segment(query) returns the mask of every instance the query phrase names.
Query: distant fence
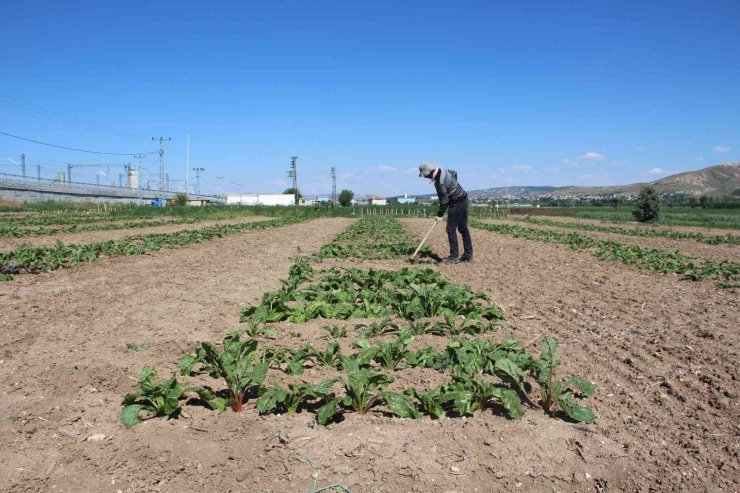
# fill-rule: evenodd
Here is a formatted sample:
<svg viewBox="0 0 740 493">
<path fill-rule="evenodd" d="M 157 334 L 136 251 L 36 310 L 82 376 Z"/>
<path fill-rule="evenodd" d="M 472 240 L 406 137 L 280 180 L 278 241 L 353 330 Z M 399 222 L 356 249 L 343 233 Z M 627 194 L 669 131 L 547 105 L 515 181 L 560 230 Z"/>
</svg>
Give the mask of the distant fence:
<svg viewBox="0 0 740 493">
<path fill-rule="evenodd" d="M 174 199 L 178 192 L 99 185 L 43 179 L 0 173 L 0 198 L 13 201 L 30 202 L 53 200 L 82 201 L 89 202 L 118 202 L 135 203 L 139 201 L 147 202 L 157 198 Z M 190 200 L 204 200 L 214 203 L 225 203 L 224 199 L 212 196 L 189 194 Z"/>
</svg>

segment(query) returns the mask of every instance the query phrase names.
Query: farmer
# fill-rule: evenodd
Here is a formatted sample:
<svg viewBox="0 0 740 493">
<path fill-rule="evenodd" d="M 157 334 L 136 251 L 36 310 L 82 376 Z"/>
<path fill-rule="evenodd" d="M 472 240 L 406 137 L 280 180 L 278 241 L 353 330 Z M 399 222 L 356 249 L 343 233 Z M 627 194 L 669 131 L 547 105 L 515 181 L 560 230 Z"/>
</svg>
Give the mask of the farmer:
<svg viewBox="0 0 740 493">
<path fill-rule="evenodd" d="M 445 264 L 456 264 L 460 262 L 468 262 L 473 260 L 473 249 L 471 235 L 467 225 L 469 204 L 467 194 L 457 181 L 457 172 L 436 167 L 427 163 L 422 163 L 419 167 L 419 176 L 427 178 L 434 182 L 439 201 L 439 209 L 435 221 L 440 222 L 445 213 L 449 208 L 449 214 L 447 224 L 447 231 L 450 248 L 450 255 L 441 261 Z M 460 258 L 459 249 L 457 231 L 462 235 L 464 252 Z"/>
</svg>

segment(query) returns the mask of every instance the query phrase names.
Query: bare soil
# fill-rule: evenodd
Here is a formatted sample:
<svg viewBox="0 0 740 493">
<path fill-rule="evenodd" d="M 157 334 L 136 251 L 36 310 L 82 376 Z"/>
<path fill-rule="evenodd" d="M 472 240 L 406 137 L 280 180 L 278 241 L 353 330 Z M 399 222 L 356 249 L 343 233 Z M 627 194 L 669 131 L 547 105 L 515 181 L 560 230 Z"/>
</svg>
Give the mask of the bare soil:
<svg viewBox="0 0 740 493">
<path fill-rule="evenodd" d="M 730 260 L 740 260 L 740 246 L 728 244 L 708 244 L 686 239 L 678 239 L 632 236 L 613 233 L 608 233 L 578 230 L 513 221 L 503 221 L 483 220 L 487 223 L 502 223 L 542 230 L 550 230 L 568 233 L 572 232 L 606 241 L 611 240 L 625 244 L 638 245 L 642 247 L 672 251 L 677 250 L 683 254 L 689 256 L 710 259 L 717 261 Z"/>
<path fill-rule="evenodd" d="M 727 235 L 725 234 L 739 235 L 740 231 L 736 229 L 716 228 L 697 226 L 663 225 L 647 224 L 636 222 L 613 222 L 602 220 L 571 217 L 567 216 L 547 215 L 531 215 L 528 217 L 564 222 L 571 222 L 585 224 L 591 224 L 603 226 L 611 226 L 636 229 L 652 229 L 666 231 L 695 232 L 710 235 Z M 509 217 L 527 217 L 524 215 L 519 215 L 513 214 Z"/>
<path fill-rule="evenodd" d="M 643 273 L 621 264 L 601 262 L 586 252 L 473 230 L 476 258 L 473 263 L 438 267 L 448 278 L 488 293 L 504 310 L 510 327 L 485 336 L 495 341 L 514 336 L 537 347 L 542 336 L 558 337 L 564 374 L 579 374 L 600 385 L 591 402 L 599 417 L 595 425 L 573 425 L 529 409 L 525 418 L 514 422 L 489 409 L 468 419 L 404 420 L 376 414 L 352 415 L 327 427 L 315 427 L 312 414 L 258 416 L 251 400 L 242 414 L 217 412 L 188 405 L 189 418 L 151 420 L 129 431 L 119 425 L 120 399 L 135 388 L 142 365 L 155 366 L 163 378 L 176 371 L 180 357 L 201 341 L 217 341 L 238 322 L 240 307 L 258 302 L 265 291 L 278 289 L 298 248 L 311 254 L 353 222 L 345 219 L 322 219 L 281 228 L 246 232 L 175 250 L 114 259 L 47 274 L 21 276 L 0 286 L 0 376 L 3 383 L 0 409 L 0 489 L 4 491 L 204 491 L 305 492 L 311 488 L 311 460 L 321 486 L 340 482 L 356 492 L 661 491 L 737 491 L 740 486 L 738 463 L 738 290 L 720 290 L 711 282 L 687 282 L 673 276 Z M 302 325 L 280 324 L 280 340 L 264 342 L 294 347 L 308 341 L 320 346 L 331 341 L 323 327 L 338 322 L 321 320 Z M 435 372 L 403 370 L 394 386 L 433 387 L 439 377 Z M 447 254 L 443 230 L 437 230 L 428 242 L 439 255 Z M 311 382 L 333 376 L 330 370 L 311 367 L 301 378 Z M 428 220 L 404 220 L 414 235 L 426 234 Z M 398 261 L 361 264 L 396 269 L 408 264 Z M 146 351 L 127 352 L 126 344 L 149 344 Z M 443 344 L 442 339 L 426 336 L 414 344 Z M 347 349 L 354 337 L 340 340 Z"/>
<path fill-rule="evenodd" d="M 245 223 L 273 219 L 268 217 L 251 216 L 242 218 L 212 221 L 204 221 L 191 224 L 179 224 L 150 227 L 114 230 L 92 231 L 86 231 L 70 233 L 62 233 L 38 236 L 30 236 L 15 238 L 0 238 L 0 251 L 12 250 L 18 247 L 29 247 L 52 246 L 58 241 L 68 244 L 82 244 L 121 239 L 125 237 L 139 234 L 168 233 L 197 230 L 209 226 Z"/>
</svg>

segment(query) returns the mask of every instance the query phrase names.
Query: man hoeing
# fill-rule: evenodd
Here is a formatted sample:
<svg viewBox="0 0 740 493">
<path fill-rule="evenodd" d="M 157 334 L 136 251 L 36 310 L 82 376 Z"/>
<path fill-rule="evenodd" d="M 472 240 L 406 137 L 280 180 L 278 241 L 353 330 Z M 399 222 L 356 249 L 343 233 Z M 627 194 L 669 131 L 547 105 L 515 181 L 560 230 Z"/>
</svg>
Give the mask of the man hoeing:
<svg viewBox="0 0 740 493">
<path fill-rule="evenodd" d="M 467 194 L 457 181 L 457 172 L 453 170 L 448 170 L 425 163 L 419 166 L 419 176 L 433 180 L 439 200 L 439 208 L 436 218 L 437 222 L 441 221 L 445 212 L 449 210 L 447 225 L 447 231 L 450 248 L 450 255 L 441 262 L 445 264 L 456 264 L 460 262 L 473 261 L 473 249 L 471 235 L 467 225 L 469 204 Z M 463 255 L 459 257 L 459 247 L 457 235 L 458 230 L 462 236 L 463 244 Z"/>
</svg>

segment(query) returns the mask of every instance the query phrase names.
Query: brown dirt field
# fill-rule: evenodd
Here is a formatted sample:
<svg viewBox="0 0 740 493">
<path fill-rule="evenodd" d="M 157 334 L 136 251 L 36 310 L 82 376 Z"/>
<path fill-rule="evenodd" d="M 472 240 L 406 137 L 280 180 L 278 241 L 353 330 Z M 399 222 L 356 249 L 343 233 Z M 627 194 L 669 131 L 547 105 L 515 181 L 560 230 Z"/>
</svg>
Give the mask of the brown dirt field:
<svg viewBox="0 0 740 493">
<path fill-rule="evenodd" d="M 623 264 L 599 261 L 588 252 L 575 252 L 562 245 L 545 244 L 472 229 L 476 262 L 441 268 L 450 279 L 489 293 L 505 310 L 506 316 L 521 333 L 522 341 L 538 335 L 554 337 L 561 341 L 561 356 L 568 369 L 600 384 L 593 405 L 600 417 L 594 430 L 573 437 L 587 450 L 580 461 L 584 467 L 600 468 L 593 478 L 608 482 L 609 491 L 736 491 L 740 485 L 738 458 L 740 427 L 738 416 L 740 341 L 738 322 L 740 315 L 740 290 L 719 290 L 712 281 L 698 282 L 682 281 L 676 276 L 640 272 Z M 446 237 L 441 230 L 431 237 L 430 246 L 442 255 L 447 253 Z M 425 231 L 425 222 L 407 221 L 411 231 L 419 235 Z M 572 466 L 574 458 L 565 450 L 559 459 Z"/>
<path fill-rule="evenodd" d="M 585 224 L 589 224 L 620 227 L 636 229 L 639 228 L 646 228 L 665 231 L 674 231 L 703 233 L 709 235 L 724 235 L 729 234 L 736 235 L 740 235 L 740 231 L 736 229 L 710 228 L 698 226 L 660 225 L 648 225 L 636 222 L 627 222 L 627 223 L 603 221 L 603 220 L 579 218 L 565 216 L 537 215 L 529 215 L 534 218 L 550 220 L 562 222 L 571 222 Z M 509 217 L 525 217 L 525 215 L 512 215 Z"/>
<path fill-rule="evenodd" d="M 473 230 L 476 253 L 475 263 L 439 267 L 447 277 L 487 293 L 504 308 L 511 327 L 485 336 L 495 341 L 514 336 L 526 341 L 551 335 L 559 339 L 564 374 L 575 373 L 598 382 L 597 394 L 589 400 L 600 418 L 595 425 L 572 425 L 530 409 L 522 420 L 512 421 L 487 410 L 468 419 L 406 420 L 375 415 L 347 415 L 344 421 L 325 427 L 314 427 L 312 414 L 258 416 L 251 400 L 242 415 L 187 406 L 191 418 L 151 420 L 129 431 L 118 423 L 121 397 L 135 388 L 141 366 L 154 365 L 163 378 L 176 371 L 180 357 L 198 342 L 219 340 L 227 329 L 237 325 L 240 307 L 258 302 L 264 292 L 278 288 L 299 245 L 304 253 L 314 252 L 353 221 L 326 218 L 273 230 L 251 231 L 176 250 L 135 257 L 122 257 L 0 284 L 0 333 L 2 390 L 0 432 L 0 491 L 201 491 L 302 492 L 311 489 L 310 469 L 299 453 L 311 458 L 318 474 L 318 486 L 342 482 L 355 492 L 662 491 L 735 491 L 740 485 L 738 466 L 738 291 L 718 290 L 712 282 L 693 283 L 657 274 L 645 274 L 618 263 L 600 262 L 588 253 Z M 279 324 L 282 345 L 295 347 L 308 340 L 319 346 L 330 341 L 323 327 L 337 322 L 316 321 L 298 326 Z M 439 375 L 425 370 L 400 372 L 393 388 L 435 386 Z M 332 376 L 330 370 L 310 367 L 300 379 L 314 381 Z M 446 254 L 446 239 L 439 229 L 428 242 L 437 253 Z M 418 237 L 427 232 L 428 220 L 404 220 Z M 128 343 L 151 345 L 147 351 L 126 353 Z M 442 344 L 441 339 L 427 336 L 414 344 Z M 377 267 L 400 268 L 406 263 L 376 262 Z"/>
<path fill-rule="evenodd" d="M 128 236 L 143 234 L 162 233 L 170 233 L 195 230 L 209 226 L 244 223 L 269 220 L 273 218 L 256 216 L 250 216 L 242 218 L 212 221 L 204 221 L 191 224 L 182 224 L 115 230 L 93 231 L 87 231 L 71 233 L 63 233 L 39 236 L 31 236 L 16 238 L 0 238 L 0 251 L 12 250 L 18 247 L 29 247 L 52 246 L 58 241 L 68 244 L 82 244 L 121 239 Z"/>
<path fill-rule="evenodd" d="M 667 250 L 677 250 L 685 255 L 721 261 L 726 260 L 740 260 L 740 246 L 727 244 L 707 244 L 685 239 L 656 238 L 652 237 L 641 237 L 618 234 L 576 230 L 572 229 L 540 225 L 517 221 L 504 221 L 484 220 L 485 223 L 501 223 L 543 230 L 552 230 L 567 233 L 575 233 L 601 240 L 613 240 L 625 244 L 638 245 L 642 247 Z"/>
</svg>

